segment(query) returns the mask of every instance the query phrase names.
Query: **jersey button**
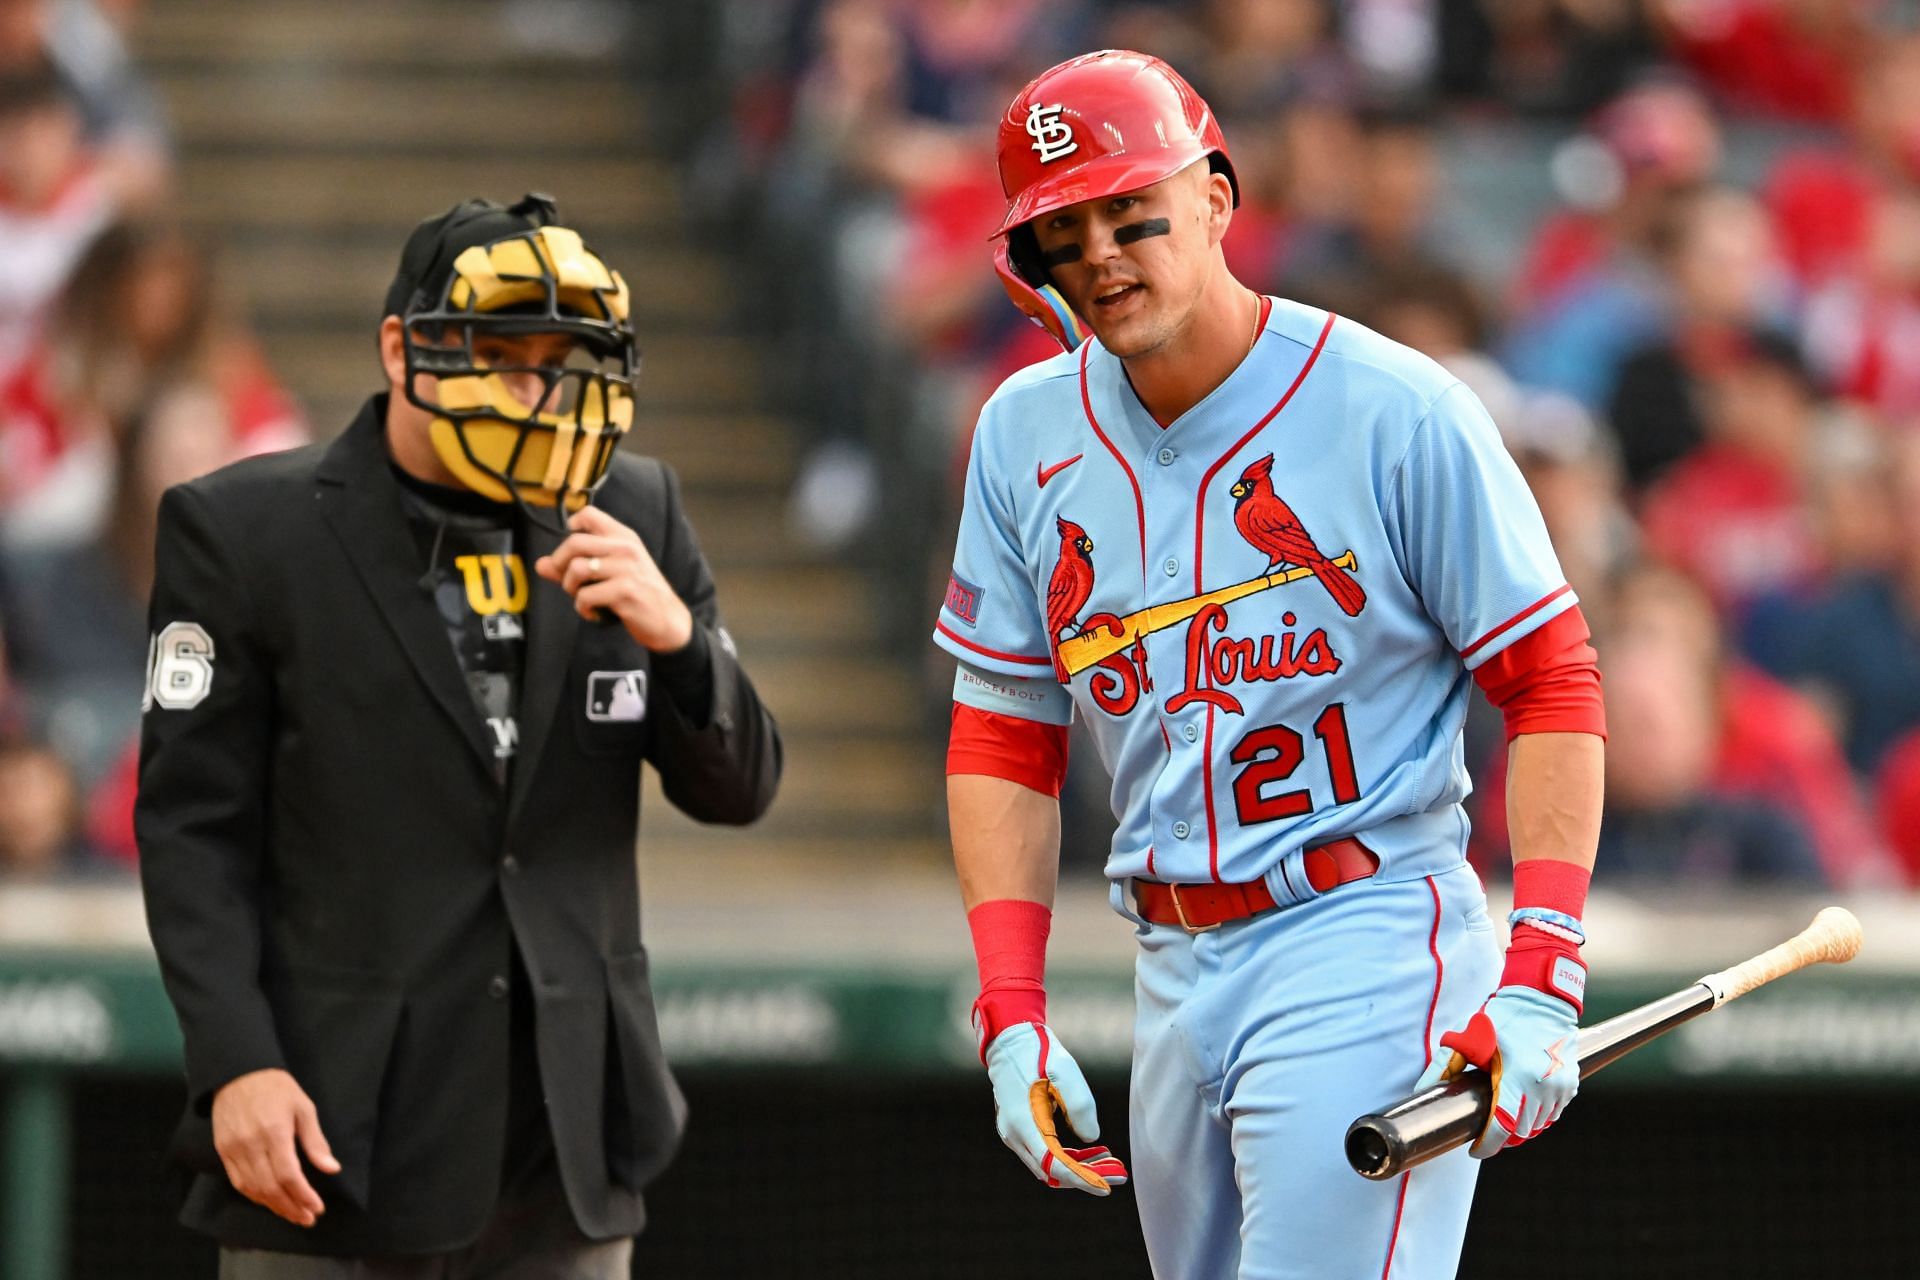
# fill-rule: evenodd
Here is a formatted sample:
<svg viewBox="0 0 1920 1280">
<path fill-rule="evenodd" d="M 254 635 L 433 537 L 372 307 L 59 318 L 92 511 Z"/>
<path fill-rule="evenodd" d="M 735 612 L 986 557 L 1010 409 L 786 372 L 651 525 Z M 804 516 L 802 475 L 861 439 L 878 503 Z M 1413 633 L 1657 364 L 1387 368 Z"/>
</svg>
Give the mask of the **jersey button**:
<svg viewBox="0 0 1920 1280">
<path fill-rule="evenodd" d="M 1158 453 L 1157 458 L 1159 463 L 1163 466 L 1171 465 L 1177 456 L 1175 452 L 1169 448 L 1162 448 Z"/>
<path fill-rule="evenodd" d="M 1190 742 L 1197 741 L 1199 734 L 1198 727 L 1190 723 L 1183 728 L 1183 735 L 1186 740 Z"/>
<path fill-rule="evenodd" d="M 488 983 L 488 994 L 495 999 L 503 999 L 508 995 L 510 988 L 509 980 L 504 975 L 494 975 Z"/>
<path fill-rule="evenodd" d="M 1166 575 L 1170 577 L 1176 576 L 1179 570 L 1179 561 L 1175 558 L 1168 558 L 1165 562 L 1163 567 Z"/>
<path fill-rule="evenodd" d="M 500 864 L 503 871 L 510 874 L 518 872 L 519 864 L 514 854 L 507 854 L 502 859 Z"/>
<path fill-rule="evenodd" d="M 1190 828 L 1188 823 L 1184 821 L 1176 821 L 1171 828 L 1173 834 L 1176 838 L 1185 839 L 1190 833 Z"/>
</svg>

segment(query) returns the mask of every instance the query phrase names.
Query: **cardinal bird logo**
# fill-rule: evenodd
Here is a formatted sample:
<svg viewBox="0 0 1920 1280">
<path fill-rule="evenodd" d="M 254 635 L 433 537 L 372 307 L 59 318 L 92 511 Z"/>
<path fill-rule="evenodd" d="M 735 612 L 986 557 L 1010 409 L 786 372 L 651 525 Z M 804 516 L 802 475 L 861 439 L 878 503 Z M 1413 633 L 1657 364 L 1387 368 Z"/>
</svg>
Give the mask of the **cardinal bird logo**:
<svg viewBox="0 0 1920 1280">
<path fill-rule="evenodd" d="M 1356 617 L 1364 607 L 1367 596 L 1356 580 L 1322 553 L 1291 508 L 1275 493 L 1270 476 L 1275 456 L 1270 453 L 1248 465 L 1230 491 L 1236 502 L 1234 517 L 1236 527 L 1249 544 L 1269 558 L 1268 574 L 1285 565 L 1309 569 L 1347 615 Z"/>
<path fill-rule="evenodd" d="M 1054 659 L 1056 676 L 1063 684 L 1069 680 L 1058 654 L 1058 641 L 1063 630 L 1070 628 L 1079 631 L 1078 615 L 1091 596 L 1094 580 L 1094 568 L 1091 555 L 1095 545 L 1082 528 L 1075 523 L 1057 516 L 1056 525 L 1061 537 L 1060 555 L 1049 582 L 1047 597 L 1047 625 L 1055 653 Z"/>
</svg>

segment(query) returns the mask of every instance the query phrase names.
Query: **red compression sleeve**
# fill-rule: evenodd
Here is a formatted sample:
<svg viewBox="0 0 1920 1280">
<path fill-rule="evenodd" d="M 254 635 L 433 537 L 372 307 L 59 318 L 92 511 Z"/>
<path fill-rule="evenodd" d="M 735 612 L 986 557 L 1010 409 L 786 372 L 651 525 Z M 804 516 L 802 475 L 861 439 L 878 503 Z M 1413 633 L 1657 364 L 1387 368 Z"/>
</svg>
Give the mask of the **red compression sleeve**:
<svg viewBox="0 0 1920 1280">
<path fill-rule="evenodd" d="M 974 1006 L 975 1024 L 983 1061 L 986 1047 L 1004 1028 L 1024 1022 L 1045 1022 L 1046 1010 L 1044 983 L 1045 955 L 1052 913 L 1044 904 L 1018 899 L 997 899 L 981 903 L 968 913 L 981 989 Z"/>
<path fill-rule="evenodd" d="M 1513 928 L 1500 985 L 1524 985 L 1562 998 L 1574 1007 L 1577 1016 L 1583 1009 L 1586 970 L 1577 943 L 1522 921 Z M 1592 872 L 1576 864 L 1551 858 L 1531 858 L 1514 863 L 1513 908 L 1538 907 L 1579 920 L 1582 915 Z"/>
<path fill-rule="evenodd" d="M 946 774 L 978 774 L 1002 778 L 1056 798 L 1060 794 L 1066 771 L 1068 752 L 1068 727 L 983 710 L 957 702 L 953 706 Z"/>
<path fill-rule="evenodd" d="M 1522 733 L 1583 732 L 1606 738 L 1600 677 L 1588 627 L 1577 606 L 1563 612 L 1481 664 L 1473 675 L 1491 703 L 1504 713 L 1508 741 Z"/>
</svg>

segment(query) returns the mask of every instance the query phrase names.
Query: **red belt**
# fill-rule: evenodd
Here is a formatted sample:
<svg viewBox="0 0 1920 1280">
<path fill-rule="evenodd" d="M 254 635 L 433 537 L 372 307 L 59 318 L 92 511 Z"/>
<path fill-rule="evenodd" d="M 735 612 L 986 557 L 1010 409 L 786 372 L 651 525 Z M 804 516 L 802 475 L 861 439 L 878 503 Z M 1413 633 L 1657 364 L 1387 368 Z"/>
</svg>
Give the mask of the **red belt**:
<svg viewBox="0 0 1920 1280">
<path fill-rule="evenodd" d="M 1269 910 L 1278 905 L 1265 882 L 1170 884 L 1134 878 L 1133 885 L 1136 910 L 1141 917 L 1155 924 L 1182 926 L 1190 933 L 1202 932 Z M 1305 878 L 1317 894 L 1374 875 L 1380 860 L 1355 838 L 1348 837 L 1306 850 L 1302 858 Z"/>
</svg>

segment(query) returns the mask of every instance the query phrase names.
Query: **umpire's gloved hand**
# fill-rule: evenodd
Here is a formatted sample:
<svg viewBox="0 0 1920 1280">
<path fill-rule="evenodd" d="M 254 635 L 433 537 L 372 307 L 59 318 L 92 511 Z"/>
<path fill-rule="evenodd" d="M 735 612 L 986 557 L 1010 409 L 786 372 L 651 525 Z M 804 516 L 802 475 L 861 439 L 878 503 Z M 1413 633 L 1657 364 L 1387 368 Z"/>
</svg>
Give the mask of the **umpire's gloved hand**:
<svg viewBox="0 0 1920 1280">
<path fill-rule="evenodd" d="M 1097 1141 L 1099 1130 L 1093 1096 L 1077 1063 L 1043 1022 L 1020 1022 L 1001 1030 L 985 1045 L 984 1056 L 996 1105 L 996 1124 L 1001 1139 L 1040 1181 L 1051 1187 L 1068 1187 L 1103 1197 L 1128 1180 L 1125 1165 L 1104 1146 L 1067 1148 L 1058 1139 L 1054 1114 L 1056 1107 L 1064 1111 L 1072 1129 L 1088 1142 Z"/>
<path fill-rule="evenodd" d="M 1443 1034 L 1439 1045 L 1452 1053 L 1436 1055 L 1416 1087 L 1416 1093 L 1457 1076 L 1470 1065 L 1489 1073 L 1495 1102 L 1485 1128 L 1471 1146 L 1471 1156 L 1481 1160 L 1541 1134 L 1559 1117 L 1578 1090 L 1577 1036 L 1586 973 L 1575 946 L 1523 924 L 1516 926 L 1501 985 L 1463 1028 Z"/>
</svg>

